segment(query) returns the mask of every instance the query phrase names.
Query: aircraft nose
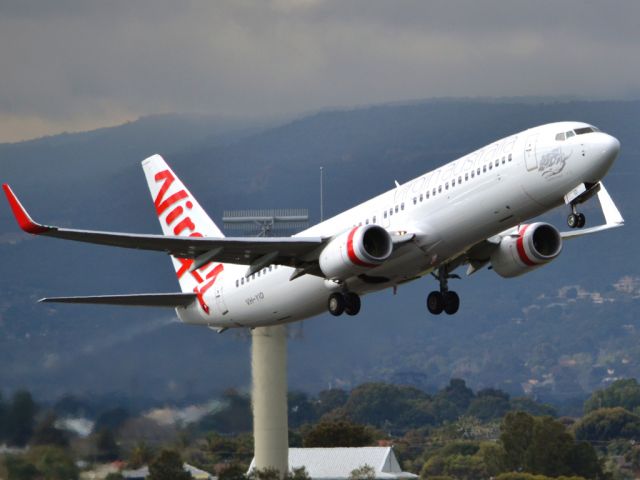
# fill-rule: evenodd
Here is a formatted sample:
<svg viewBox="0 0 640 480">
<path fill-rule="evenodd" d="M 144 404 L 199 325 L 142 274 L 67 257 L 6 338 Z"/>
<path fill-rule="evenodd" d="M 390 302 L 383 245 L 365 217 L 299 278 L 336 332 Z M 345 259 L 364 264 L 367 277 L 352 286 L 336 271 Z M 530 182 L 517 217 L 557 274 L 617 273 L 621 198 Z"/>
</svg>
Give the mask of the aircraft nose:
<svg viewBox="0 0 640 480">
<path fill-rule="evenodd" d="M 617 138 L 607 134 L 603 133 L 600 138 L 598 142 L 599 143 L 598 148 L 601 154 L 608 162 L 612 163 L 617 157 L 619 153 L 620 149 L 620 143 Z"/>
</svg>

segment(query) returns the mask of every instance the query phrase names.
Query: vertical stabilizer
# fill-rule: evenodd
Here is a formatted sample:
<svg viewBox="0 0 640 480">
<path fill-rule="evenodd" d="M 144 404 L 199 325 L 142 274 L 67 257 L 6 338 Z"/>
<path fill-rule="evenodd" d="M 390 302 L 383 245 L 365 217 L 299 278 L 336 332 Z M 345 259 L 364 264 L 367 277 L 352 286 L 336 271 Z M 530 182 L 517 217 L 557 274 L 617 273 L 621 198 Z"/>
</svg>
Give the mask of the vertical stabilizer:
<svg viewBox="0 0 640 480">
<path fill-rule="evenodd" d="M 168 236 L 199 237 L 209 237 L 220 238 L 224 235 L 185 186 L 160 155 L 155 155 L 143 160 L 142 165 L 159 221 L 164 234 Z M 215 267 L 209 263 L 194 271 L 190 271 L 194 260 L 171 257 L 183 292 L 193 292 L 200 283 L 210 276 L 205 272 Z"/>
</svg>

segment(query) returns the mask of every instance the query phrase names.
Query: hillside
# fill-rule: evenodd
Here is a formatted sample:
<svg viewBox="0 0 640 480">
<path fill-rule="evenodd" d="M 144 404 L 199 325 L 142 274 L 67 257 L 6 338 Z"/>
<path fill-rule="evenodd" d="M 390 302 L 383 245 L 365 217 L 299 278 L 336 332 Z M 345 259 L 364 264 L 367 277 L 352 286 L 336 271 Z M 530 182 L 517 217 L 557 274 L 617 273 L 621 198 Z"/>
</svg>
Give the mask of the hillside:
<svg viewBox="0 0 640 480">
<path fill-rule="evenodd" d="M 318 168 L 325 167 L 325 211 L 332 215 L 373 195 L 502 136 L 544 122 L 575 119 L 591 122 L 621 139 L 622 155 L 605 182 L 628 223 L 624 229 L 569 242 L 559 260 L 531 274 L 508 282 L 486 270 L 455 285 L 462 298 L 462 309 L 456 317 L 430 317 L 423 306 L 426 293 L 435 286 L 430 278 L 401 287 L 396 298 L 388 291 L 364 298 L 362 314 L 354 318 L 322 316 L 292 327 L 289 375 L 291 387 L 316 391 L 329 386 L 354 385 L 371 379 L 407 383 L 434 390 L 453 376 L 465 378 L 472 387 L 496 386 L 515 394 L 529 393 L 568 402 L 621 375 L 640 376 L 639 336 L 640 269 L 634 241 L 638 232 L 637 188 L 640 160 L 640 102 L 483 102 L 452 100 L 318 113 L 275 127 L 201 117 L 145 119 L 115 128 L 0 146 L 1 180 L 10 182 L 36 217 L 46 223 L 98 229 L 157 233 L 159 229 L 138 162 L 152 153 L 161 152 L 217 221 L 225 209 L 265 207 L 307 207 L 318 218 Z M 228 332 L 220 336 L 208 330 L 176 324 L 170 311 L 37 305 L 34 300 L 45 295 L 172 291 L 177 287 L 167 259 L 162 255 L 30 238 L 18 232 L 7 206 L 0 208 L 0 257 L 5 275 L 0 276 L 1 386 L 4 390 L 27 386 L 41 398 L 52 398 L 68 391 L 101 395 L 116 392 L 158 400 L 202 398 L 231 386 L 247 387 L 249 379 L 247 335 Z M 566 213 L 563 209 L 548 218 L 562 228 Z M 598 208 L 589 204 L 584 212 L 595 222 Z"/>
</svg>

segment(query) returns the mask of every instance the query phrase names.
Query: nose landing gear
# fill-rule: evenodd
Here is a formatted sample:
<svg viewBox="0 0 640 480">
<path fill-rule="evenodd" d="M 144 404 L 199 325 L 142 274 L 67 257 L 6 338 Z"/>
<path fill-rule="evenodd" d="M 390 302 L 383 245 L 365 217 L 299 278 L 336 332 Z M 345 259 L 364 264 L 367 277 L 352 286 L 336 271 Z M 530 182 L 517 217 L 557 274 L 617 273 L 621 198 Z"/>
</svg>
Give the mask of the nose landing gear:
<svg viewBox="0 0 640 480">
<path fill-rule="evenodd" d="M 440 290 L 430 292 L 427 298 L 426 304 L 428 310 L 431 314 L 438 315 L 444 312 L 449 315 L 455 314 L 458 310 L 460 305 L 460 300 L 458 295 L 456 292 L 448 290 L 448 279 L 460 277 L 457 275 L 448 274 L 446 266 L 438 269 L 436 273 L 431 273 L 439 282 L 440 286 Z"/>
<path fill-rule="evenodd" d="M 572 212 L 567 218 L 567 223 L 570 228 L 584 228 L 586 221 L 585 215 L 577 212 L 576 204 L 571 204 Z"/>
</svg>

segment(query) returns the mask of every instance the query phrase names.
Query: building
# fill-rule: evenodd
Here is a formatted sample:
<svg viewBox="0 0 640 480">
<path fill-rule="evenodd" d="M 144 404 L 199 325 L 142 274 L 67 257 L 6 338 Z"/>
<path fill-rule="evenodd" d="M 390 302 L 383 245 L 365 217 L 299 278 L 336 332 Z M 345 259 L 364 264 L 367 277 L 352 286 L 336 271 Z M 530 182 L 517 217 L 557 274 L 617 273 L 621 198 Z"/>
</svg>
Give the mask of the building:
<svg viewBox="0 0 640 480">
<path fill-rule="evenodd" d="M 304 467 L 309 475 L 314 480 L 340 480 L 347 479 L 353 470 L 367 465 L 373 468 L 376 479 L 385 480 L 415 480 L 419 476 L 408 472 L 403 473 L 391 446 L 385 447 L 352 447 L 330 448 L 289 448 L 289 469 Z M 249 471 L 253 470 L 255 458 L 249 467 Z"/>
<path fill-rule="evenodd" d="M 125 470 L 121 472 L 121 473 L 126 480 L 142 480 L 146 479 L 149 474 L 148 465 L 136 470 Z M 213 476 L 209 473 L 186 463 L 184 463 L 183 468 L 187 471 L 191 473 L 193 479 L 198 480 L 212 480 L 218 478 Z"/>
</svg>

